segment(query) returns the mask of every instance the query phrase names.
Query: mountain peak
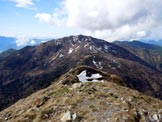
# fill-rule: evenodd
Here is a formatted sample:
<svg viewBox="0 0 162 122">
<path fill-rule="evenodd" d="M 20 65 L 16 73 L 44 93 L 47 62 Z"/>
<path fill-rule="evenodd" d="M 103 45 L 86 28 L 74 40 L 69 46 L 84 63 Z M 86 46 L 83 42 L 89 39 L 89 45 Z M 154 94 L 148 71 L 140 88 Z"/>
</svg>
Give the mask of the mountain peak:
<svg viewBox="0 0 162 122">
<path fill-rule="evenodd" d="M 119 76 L 123 80 L 123 84 L 130 88 L 135 89 L 148 95 L 154 96 L 155 97 L 162 98 L 162 95 L 160 94 L 162 87 L 158 81 L 162 81 L 162 77 L 159 78 L 160 74 L 156 68 L 151 65 L 129 51 L 124 48 L 109 42 L 88 36 L 80 35 L 76 36 L 70 36 L 54 40 L 49 41 L 36 46 L 26 47 L 22 49 L 17 51 L 12 55 L 7 56 L 4 60 L 0 60 L 0 96 L 2 99 L 0 102 L 0 110 L 11 104 L 15 102 L 20 98 L 25 97 L 38 90 L 44 88 L 48 86 L 56 79 L 57 79 L 72 69 L 80 65 L 84 65 L 89 66 L 102 71 Z M 83 74 L 87 73 L 84 70 Z M 155 92 L 155 88 L 158 88 Z M 13 98 L 12 100 L 9 98 Z"/>
</svg>

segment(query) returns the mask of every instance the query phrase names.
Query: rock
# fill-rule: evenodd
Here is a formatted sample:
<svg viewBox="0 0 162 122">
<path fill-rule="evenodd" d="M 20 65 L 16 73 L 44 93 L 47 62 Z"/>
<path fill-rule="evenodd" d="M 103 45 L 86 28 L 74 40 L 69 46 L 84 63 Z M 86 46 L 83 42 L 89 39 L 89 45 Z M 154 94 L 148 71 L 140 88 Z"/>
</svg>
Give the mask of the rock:
<svg viewBox="0 0 162 122">
<path fill-rule="evenodd" d="M 67 111 L 63 116 L 61 119 L 61 122 L 67 122 L 72 120 L 72 115 L 70 114 L 73 114 L 69 111 Z"/>
<path fill-rule="evenodd" d="M 61 119 L 61 122 L 79 122 L 80 120 L 76 113 L 72 113 L 71 111 L 66 111 L 68 112 L 64 113 Z"/>
<path fill-rule="evenodd" d="M 132 96 L 131 98 L 130 96 L 128 99 L 129 102 L 132 102 L 133 100 Z"/>
<path fill-rule="evenodd" d="M 72 115 L 73 120 L 75 120 L 77 118 L 77 114 L 76 113 Z"/>
<path fill-rule="evenodd" d="M 75 83 L 71 86 L 70 90 L 77 89 L 75 88 L 80 88 L 82 85 L 82 83 Z"/>
<path fill-rule="evenodd" d="M 162 120 L 161 116 L 158 115 L 158 114 L 154 114 L 150 116 L 149 115 L 149 120 L 152 122 L 161 122 L 161 118 Z"/>
<path fill-rule="evenodd" d="M 155 114 L 152 116 L 154 120 L 158 121 L 158 116 L 159 115 Z"/>
<path fill-rule="evenodd" d="M 12 118 L 11 113 L 10 112 L 6 114 L 5 119 L 6 120 L 10 120 L 8 119 Z"/>
<path fill-rule="evenodd" d="M 122 102 L 124 99 L 122 96 L 121 98 Z"/>
</svg>

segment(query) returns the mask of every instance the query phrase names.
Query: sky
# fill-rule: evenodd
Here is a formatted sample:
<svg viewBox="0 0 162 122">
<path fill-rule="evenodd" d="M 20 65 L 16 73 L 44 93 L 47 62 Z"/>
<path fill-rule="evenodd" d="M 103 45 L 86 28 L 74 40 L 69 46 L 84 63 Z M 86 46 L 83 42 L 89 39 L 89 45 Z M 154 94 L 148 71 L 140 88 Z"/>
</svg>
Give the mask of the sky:
<svg viewBox="0 0 162 122">
<path fill-rule="evenodd" d="M 15 42 L 17 46 L 22 46 L 30 43 L 34 44 L 35 42 L 30 38 L 57 38 L 72 35 L 76 35 L 81 34 L 93 36 L 99 38 L 106 40 L 110 42 L 117 40 L 123 40 L 146 39 L 152 39 L 157 40 L 162 39 L 162 0 L 99 0 L 39 0 L 0 0 L 0 36 L 17 37 Z"/>
</svg>

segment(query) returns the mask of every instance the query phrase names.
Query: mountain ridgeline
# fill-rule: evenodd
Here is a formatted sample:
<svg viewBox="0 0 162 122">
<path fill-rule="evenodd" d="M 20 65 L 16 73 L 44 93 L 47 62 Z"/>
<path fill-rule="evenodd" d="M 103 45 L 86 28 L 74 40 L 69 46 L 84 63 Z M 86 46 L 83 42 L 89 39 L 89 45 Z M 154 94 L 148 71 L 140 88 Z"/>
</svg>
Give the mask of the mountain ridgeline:
<svg viewBox="0 0 162 122">
<path fill-rule="evenodd" d="M 162 73 L 161 56 L 160 52 L 151 47 L 143 46 L 146 48 L 137 48 L 133 46 L 123 43 L 110 43 L 106 41 L 98 39 L 88 36 L 78 35 L 80 36 L 71 36 L 49 41 L 45 43 L 40 44 L 36 46 L 29 46 L 24 48 L 20 50 L 15 51 L 2 59 L 4 60 L 0 60 L 0 100 L 0 108 L 1 110 L 12 104 L 21 98 L 25 97 L 35 92 L 40 89 L 45 88 L 50 85 L 53 81 L 56 82 L 59 77 L 78 66 L 83 65 L 91 67 L 100 70 L 109 74 L 113 74 L 117 76 L 121 79 L 121 84 L 129 88 L 137 90 L 143 93 L 157 98 L 162 99 Z M 151 52 L 147 52 L 148 49 Z M 161 47 L 158 47 L 159 50 Z"/>
<path fill-rule="evenodd" d="M 143 60 L 151 65 L 160 71 L 162 71 L 162 47 L 157 45 L 152 44 L 148 44 L 138 41 L 133 41 L 131 42 L 125 41 L 121 42 L 113 42 L 116 44 L 124 48 L 125 48 L 131 52 L 135 55 L 139 57 Z"/>
<path fill-rule="evenodd" d="M 9 49 L 0 53 L 0 60 L 2 60 L 6 57 L 10 55 L 15 52 L 16 52 L 16 49 L 11 49 L 13 48 Z"/>
<path fill-rule="evenodd" d="M 158 99 L 144 95 L 135 90 L 125 87 L 122 81 L 118 76 L 107 73 L 95 68 L 84 66 L 78 66 L 63 75 L 58 79 L 53 82 L 50 86 L 44 89 L 38 91 L 32 94 L 25 98 L 20 100 L 11 106 L 4 110 L 0 112 L 0 122 L 61 122 L 115 122 L 161 122 L 162 118 L 162 101 Z"/>
</svg>

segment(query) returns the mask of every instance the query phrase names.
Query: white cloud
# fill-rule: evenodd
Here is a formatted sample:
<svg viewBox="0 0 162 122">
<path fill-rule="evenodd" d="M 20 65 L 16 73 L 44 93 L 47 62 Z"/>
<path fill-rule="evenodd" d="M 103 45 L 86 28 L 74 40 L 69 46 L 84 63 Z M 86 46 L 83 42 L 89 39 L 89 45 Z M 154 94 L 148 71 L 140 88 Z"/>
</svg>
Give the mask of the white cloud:
<svg viewBox="0 0 162 122">
<path fill-rule="evenodd" d="M 35 45 L 36 43 L 36 41 L 35 40 L 31 40 L 30 43 L 31 45 Z"/>
<path fill-rule="evenodd" d="M 40 42 L 43 43 L 47 42 L 48 41 L 44 40 L 42 41 Z"/>
<path fill-rule="evenodd" d="M 84 29 L 85 31 L 84 33 L 110 41 L 117 40 L 127 40 L 145 38 L 146 36 L 151 38 L 152 37 L 157 34 L 156 28 L 162 27 L 161 20 L 162 22 L 162 1 L 140 0 L 101 0 L 86 0 L 86 2 L 82 0 L 63 0 L 60 7 L 59 8 L 55 10 L 53 14 L 43 13 L 38 13 L 35 17 L 40 19 L 42 21 L 51 24 L 59 26 L 65 26 Z"/>
<path fill-rule="evenodd" d="M 34 5 L 33 1 L 31 0 L 10 0 L 11 2 L 15 2 L 16 3 L 16 7 L 27 8 L 35 6 Z"/>
<path fill-rule="evenodd" d="M 38 13 L 34 16 L 37 18 L 41 21 L 43 22 L 50 23 L 51 23 L 51 18 L 52 18 L 50 14 L 44 13 Z"/>
<path fill-rule="evenodd" d="M 46 13 L 37 13 L 35 16 L 35 18 L 37 18 L 42 22 L 43 22 L 53 25 L 61 26 L 65 25 L 65 22 L 64 18 L 60 19 L 60 16 L 62 15 L 58 15 L 54 13 L 53 15 Z"/>
<path fill-rule="evenodd" d="M 137 33 L 137 37 L 142 38 L 147 36 L 147 33 L 144 31 L 140 31 L 138 32 Z"/>
<path fill-rule="evenodd" d="M 62 26 L 66 26 L 67 24 L 66 25 L 67 21 L 67 17 L 66 19 L 67 14 L 65 9 L 65 5 L 61 2 L 60 5 L 64 6 L 61 8 L 56 8 L 54 9 L 54 13 L 53 14 L 45 13 L 37 13 L 35 16 L 35 18 L 39 19 L 39 21 L 44 22 L 51 25 Z"/>
<path fill-rule="evenodd" d="M 22 35 L 16 38 L 16 44 L 19 48 L 20 47 L 28 45 L 35 45 L 36 43 L 36 41 L 24 35 Z"/>
</svg>

